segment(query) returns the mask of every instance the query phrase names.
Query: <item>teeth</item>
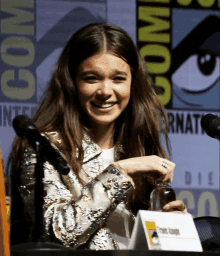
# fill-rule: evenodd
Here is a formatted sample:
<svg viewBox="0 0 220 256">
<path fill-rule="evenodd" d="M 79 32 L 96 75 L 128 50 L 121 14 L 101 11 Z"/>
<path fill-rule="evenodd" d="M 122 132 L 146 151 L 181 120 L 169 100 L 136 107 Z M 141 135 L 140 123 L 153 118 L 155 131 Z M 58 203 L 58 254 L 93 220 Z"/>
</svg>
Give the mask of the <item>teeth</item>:
<svg viewBox="0 0 220 256">
<path fill-rule="evenodd" d="M 94 106 L 102 108 L 107 108 L 111 107 L 116 103 L 107 104 L 103 104 L 99 105 L 94 103 L 93 102 Z"/>
</svg>

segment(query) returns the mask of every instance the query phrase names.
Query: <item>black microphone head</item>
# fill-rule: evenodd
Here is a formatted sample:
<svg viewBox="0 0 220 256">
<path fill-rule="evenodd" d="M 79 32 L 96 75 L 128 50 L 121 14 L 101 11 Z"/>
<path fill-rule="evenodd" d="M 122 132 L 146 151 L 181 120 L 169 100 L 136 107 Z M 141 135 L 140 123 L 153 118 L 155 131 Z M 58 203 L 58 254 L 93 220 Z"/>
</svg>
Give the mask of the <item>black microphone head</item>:
<svg viewBox="0 0 220 256">
<path fill-rule="evenodd" d="M 208 115 L 203 116 L 201 120 L 201 126 L 203 130 L 207 133 L 207 135 L 213 138 L 215 138 L 217 133 L 220 126 L 220 118 L 217 116 L 210 114 L 206 114 Z"/>
<path fill-rule="evenodd" d="M 29 130 L 36 130 L 36 127 L 34 123 L 31 119 L 26 116 L 22 115 L 18 115 L 13 119 L 13 123 L 12 124 L 15 131 L 18 136 L 22 138 L 26 138 L 26 132 Z"/>
</svg>

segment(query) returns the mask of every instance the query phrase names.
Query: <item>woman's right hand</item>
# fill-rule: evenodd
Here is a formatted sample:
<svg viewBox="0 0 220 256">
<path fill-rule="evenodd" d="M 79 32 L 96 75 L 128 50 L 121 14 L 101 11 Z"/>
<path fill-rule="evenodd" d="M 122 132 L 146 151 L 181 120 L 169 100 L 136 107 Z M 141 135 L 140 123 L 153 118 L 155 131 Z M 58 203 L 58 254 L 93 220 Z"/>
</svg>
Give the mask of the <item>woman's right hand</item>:
<svg viewBox="0 0 220 256">
<path fill-rule="evenodd" d="M 155 174 L 157 175 L 157 179 L 159 175 L 159 180 L 166 181 L 171 183 L 173 179 L 173 175 L 175 166 L 175 163 L 172 162 L 167 159 L 154 155 L 152 155 L 148 156 L 136 157 L 118 161 L 111 163 L 117 167 L 117 165 L 125 171 L 132 179 L 139 178 L 144 175 L 145 176 L 149 175 L 151 176 Z"/>
</svg>

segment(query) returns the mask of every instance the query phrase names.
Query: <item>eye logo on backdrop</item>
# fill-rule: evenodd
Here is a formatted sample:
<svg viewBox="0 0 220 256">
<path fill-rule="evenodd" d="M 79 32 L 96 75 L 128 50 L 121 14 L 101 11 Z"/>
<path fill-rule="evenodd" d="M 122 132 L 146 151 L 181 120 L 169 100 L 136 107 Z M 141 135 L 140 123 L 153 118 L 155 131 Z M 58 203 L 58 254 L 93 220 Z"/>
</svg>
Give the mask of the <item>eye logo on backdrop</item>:
<svg viewBox="0 0 220 256">
<path fill-rule="evenodd" d="M 172 93 L 173 101 L 172 103 L 173 109 L 178 109 L 219 110 L 220 61 L 220 50 L 219 46 L 220 36 L 220 18 L 212 13 L 203 12 L 201 14 L 196 11 L 188 10 L 191 16 L 195 15 L 195 18 L 190 21 L 192 22 L 185 23 L 185 30 L 187 30 L 187 24 L 190 24 L 189 30 L 194 25 L 193 29 L 177 44 L 172 53 L 172 65 L 171 69 L 172 77 Z M 182 11 L 174 10 L 173 21 L 174 26 L 173 37 L 174 45 L 176 40 L 179 41 L 178 32 L 183 28 L 179 22 L 180 17 L 177 18 L 177 14 L 184 16 L 187 21 L 187 11 Z M 207 15 L 202 21 L 198 21 L 205 15 Z M 177 27 L 179 23 L 180 28 Z M 196 25 L 192 23 L 197 23 Z"/>
<path fill-rule="evenodd" d="M 172 160 L 176 165 L 173 187 L 174 187 L 179 200 L 186 200 L 188 203 L 188 209 L 193 216 L 205 216 L 203 215 L 219 216 L 219 144 L 215 140 L 208 139 L 201 127 L 200 122 L 203 116 L 207 113 L 218 114 L 220 109 L 220 98 L 219 94 L 220 88 L 220 0 L 205 1 L 197 0 L 190 1 L 182 0 L 163 1 L 148 0 L 148 1 L 137 1 L 137 45 L 140 50 L 141 56 L 145 59 L 149 74 L 153 81 L 159 99 L 167 110 L 169 125 L 169 137 L 173 149 L 171 153 Z"/>
</svg>

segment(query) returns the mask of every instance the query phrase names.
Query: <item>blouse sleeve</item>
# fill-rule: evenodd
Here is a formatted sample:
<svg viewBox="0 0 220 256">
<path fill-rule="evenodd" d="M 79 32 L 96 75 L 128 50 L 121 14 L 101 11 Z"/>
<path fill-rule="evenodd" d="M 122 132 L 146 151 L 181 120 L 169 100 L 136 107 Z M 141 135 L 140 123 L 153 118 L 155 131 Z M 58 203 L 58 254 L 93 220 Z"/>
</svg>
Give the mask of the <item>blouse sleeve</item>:
<svg viewBox="0 0 220 256">
<path fill-rule="evenodd" d="M 66 246 L 76 248 L 87 242 L 92 235 L 99 229 L 105 225 L 107 219 L 121 201 L 126 198 L 133 188 L 133 185 L 126 175 L 122 173 L 119 169 L 112 165 L 109 166 L 92 181 L 83 186 L 79 182 L 72 169 L 68 175 L 61 175 L 47 162 L 44 163 L 44 207 L 45 237 L 47 241 L 51 241 L 58 242 Z M 21 185 L 19 189 L 22 198 L 25 204 L 26 209 L 34 222 L 34 183 L 35 185 L 34 171 L 36 163 L 36 154 L 29 148 L 25 151 L 21 174 Z M 64 181 L 69 181 L 69 183 Z"/>
</svg>

